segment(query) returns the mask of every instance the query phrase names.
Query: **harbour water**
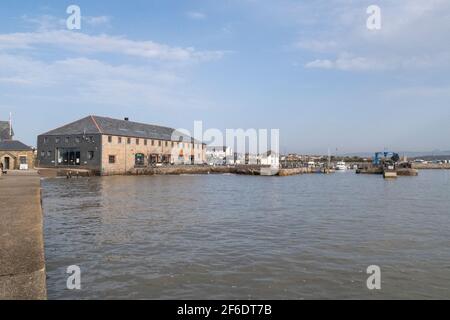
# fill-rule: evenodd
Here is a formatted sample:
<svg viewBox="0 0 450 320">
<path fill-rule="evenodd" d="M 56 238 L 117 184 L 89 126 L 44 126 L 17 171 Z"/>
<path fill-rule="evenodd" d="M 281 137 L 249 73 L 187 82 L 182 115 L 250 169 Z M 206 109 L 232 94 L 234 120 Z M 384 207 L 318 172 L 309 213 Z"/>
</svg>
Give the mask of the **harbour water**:
<svg viewBox="0 0 450 320">
<path fill-rule="evenodd" d="M 403 177 L 389 182 L 377 175 L 357 175 L 351 172 L 328 175 L 303 175 L 287 177 L 267 177 L 223 175 L 148 176 L 65 179 L 42 180 L 45 221 L 45 241 L 48 295 L 49 299 L 375 299 L 450 298 L 450 171 L 421 171 L 418 177 Z M 382 290 L 368 291 L 366 268 L 377 264 L 381 269 Z M 68 290 L 66 268 L 77 264 L 81 269 L 81 290 Z"/>
</svg>

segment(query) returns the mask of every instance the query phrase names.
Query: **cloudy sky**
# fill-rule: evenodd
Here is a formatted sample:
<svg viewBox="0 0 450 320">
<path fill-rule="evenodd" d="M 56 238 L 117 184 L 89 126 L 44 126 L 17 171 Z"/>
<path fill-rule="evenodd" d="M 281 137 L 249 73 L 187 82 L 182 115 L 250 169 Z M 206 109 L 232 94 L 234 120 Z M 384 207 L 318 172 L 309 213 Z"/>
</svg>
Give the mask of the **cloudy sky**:
<svg viewBox="0 0 450 320">
<path fill-rule="evenodd" d="M 281 152 L 326 153 L 328 148 L 342 152 L 368 152 L 386 149 L 418 151 L 450 150 L 450 0 L 395 0 L 366 1 L 338 0 L 292 1 L 288 0 L 158 1 L 139 0 L 121 1 L 23 1 L 2 0 L 0 6 L 0 119 L 7 119 L 9 112 L 13 113 L 16 138 L 35 146 L 36 135 L 90 114 L 122 118 L 127 116 L 136 121 L 192 129 L 194 120 L 202 120 L 205 128 L 280 128 Z M 67 6 L 75 4 L 81 8 L 82 20 L 81 30 L 69 31 L 66 26 Z M 367 30 L 367 7 L 373 4 L 380 6 L 382 21 L 381 30 Z"/>
</svg>

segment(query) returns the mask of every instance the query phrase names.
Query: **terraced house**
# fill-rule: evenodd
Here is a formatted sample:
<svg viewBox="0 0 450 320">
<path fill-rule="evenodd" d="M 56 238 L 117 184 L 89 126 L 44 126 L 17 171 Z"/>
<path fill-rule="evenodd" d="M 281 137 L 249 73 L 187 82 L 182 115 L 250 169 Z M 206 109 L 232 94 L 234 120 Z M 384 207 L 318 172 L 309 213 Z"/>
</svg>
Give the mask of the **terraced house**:
<svg viewBox="0 0 450 320">
<path fill-rule="evenodd" d="M 37 144 L 38 148 L 37 163 L 39 167 L 52 168 L 71 168 L 90 169 L 102 175 L 124 174 L 135 168 L 141 168 L 149 166 L 175 165 L 186 164 L 204 164 L 206 158 L 205 154 L 206 146 L 200 142 L 171 128 L 134 122 L 127 118 L 121 120 L 91 115 L 38 136 Z"/>
</svg>

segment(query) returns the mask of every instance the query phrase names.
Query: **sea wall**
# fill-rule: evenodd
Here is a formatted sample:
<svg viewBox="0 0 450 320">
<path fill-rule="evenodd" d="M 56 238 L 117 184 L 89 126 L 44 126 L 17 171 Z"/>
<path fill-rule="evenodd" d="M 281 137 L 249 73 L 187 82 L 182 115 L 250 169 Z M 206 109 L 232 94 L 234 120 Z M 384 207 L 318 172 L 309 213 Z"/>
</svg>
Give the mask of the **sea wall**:
<svg viewBox="0 0 450 320">
<path fill-rule="evenodd" d="M 303 168 L 294 168 L 284 169 L 280 169 L 278 175 L 281 176 L 287 176 L 303 174 L 311 173 L 314 171 L 310 168 L 306 167 L 301 167 Z"/>
<path fill-rule="evenodd" d="M 215 166 L 193 165 L 188 165 L 184 166 L 182 165 L 180 166 L 168 166 L 158 167 L 136 168 L 130 171 L 129 174 L 134 175 L 169 175 L 192 174 L 232 174 L 255 175 L 259 175 L 261 166 L 254 165 L 230 166 Z"/>
<path fill-rule="evenodd" d="M 91 170 L 85 170 L 73 168 L 69 169 L 57 168 L 39 168 L 38 170 L 39 174 L 43 177 L 51 178 L 59 176 L 77 177 L 99 175 L 107 176 L 112 175 L 170 175 L 193 174 L 230 174 L 253 175 L 261 175 L 261 168 L 270 168 L 270 166 L 252 165 L 222 166 L 194 165 L 175 165 L 173 166 L 150 167 L 134 168 L 125 173 L 121 172 L 110 172 L 101 174 Z M 296 168 L 280 169 L 277 175 L 280 176 L 288 176 L 301 174 L 312 173 L 318 169 L 303 168 Z"/>
<path fill-rule="evenodd" d="M 41 205 L 41 198 L 40 177 L 34 172 L 26 174 L 15 174 L 11 171 L 6 175 L 0 176 L 0 263 L 0 300 L 33 300 L 46 299 L 46 280 L 43 233 L 43 217 Z"/>
<path fill-rule="evenodd" d="M 412 166 L 415 169 L 419 169 L 423 170 L 430 169 L 450 169 L 450 164 L 427 164 L 413 163 Z"/>
</svg>

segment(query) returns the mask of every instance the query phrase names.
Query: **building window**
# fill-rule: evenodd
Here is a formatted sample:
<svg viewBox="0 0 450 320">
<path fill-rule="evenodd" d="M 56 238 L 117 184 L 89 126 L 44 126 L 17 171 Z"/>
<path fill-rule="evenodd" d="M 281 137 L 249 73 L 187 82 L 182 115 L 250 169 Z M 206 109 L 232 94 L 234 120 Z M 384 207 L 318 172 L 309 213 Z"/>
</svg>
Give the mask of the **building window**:
<svg viewBox="0 0 450 320">
<path fill-rule="evenodd" d="M 70 140 L 70 137 L 66 137 L 65 139 L 65 143 L 68 144 L 69 144 Z"/>
<path fill-rule="evenodd" d="M 88 152 L 87 156 L 88 160 L 93 160 L 94 158 L 94 151 L 88 151 Z"/>
<path fill-rule="evenodd" d="M 81 142 L 81 138 L 80 137 L 76 137 L 75 140 L 76 143 L 80 143 Z"/>
<path fill-rule="evenodd" d="M 162 141 L 159 140 L 158 142 L 158 146 L 161 147 L 162 145 Z"/>
<path fill-rule="evenodd" d="M 136 139 L 136 145 L 139 145 L 140 144 L 140 140 L 138 139 Z"/>
<path fill-rule="evenodd" d="M 57 145 L 60 141 L 60 138 L 58 137 L 55 138 L 55 142 Z"/>
<path fill-rule="evenodd" d="M 52 155 L 52 151 L 47 151 L 47 157 L 49 157 L 49 159 Z"/>
<path fill-rule="evenodd" d="M 108 136 L 108 143 L 112 143 L 112 136 Z"/>
<path fill-rule="evenodd" d="M 118 143 L 121 144 L 122 142 L 122 137 L 118 137 Z"/>
<path fill-rule="evenodd" d="M 171 145 L 173 148 L 175 144 L 172 140 Z"/>
<path fill-rule="evenodd" d="M 45 156 L 45 151 L 41 151 L 41 158 L 44 158 Z"/>
<path fill-rule="evenodd" d="M 145 158 L 144 154 L 140 153 L 137 153 L 135 156 L 135 165 L 138 166 L 144 166 L 145 164 Z"/>
<path fill-rule="evenodd" d="M 156 141 L 152 140 L 151 141 L 151 145 L 154 146 L 154 142 Z"/>
<path fill-rule="evenodd" d="M 90 142 L 94 142 L 94 137 L 92 136 L 90 136 L 88 140 Z"/>
<path fill-rule="evenodd" d="M 166 141 L 165 144 L 166 147 L 168 147 L 168 141 Z"/>
<path fill-rule="evenodd" d="M 144 141 L 144 144 L 146 147 L 148 142 L 146 138 Z"/>
<path fill-rule="evenodd" d="M 62 148 L 57 150 L 56 156 L 58 165 L 77 166 L 81 165 L 80 160 L 80 156 L 81 154 L 79 150 L 70 148 L 64 149 L 66 148 Z"/>
<path fill-rule="evenodd" d="M 47 144 L 48 142 L 48 137 L 44 137 L 44 144 Z"/>
<path fill-rule="evenodd" d="M 127 138 L 127 144 L 131 144 L 131 138 Z"/>
<path fill-rule="evenodd" d="M 19 163 L 22 165 L 26 165 L 27 163 L 27 157 L 25 156 L 20 156 L 19 159 Z"/>
<path fill-rule="evenodd" d="M 114 164 L 116 161 L 116 156 L 112 155 L 110 155 L 109 158 L 109 164 Z"/>
</svg>

